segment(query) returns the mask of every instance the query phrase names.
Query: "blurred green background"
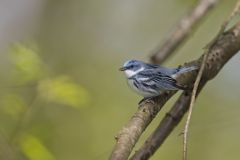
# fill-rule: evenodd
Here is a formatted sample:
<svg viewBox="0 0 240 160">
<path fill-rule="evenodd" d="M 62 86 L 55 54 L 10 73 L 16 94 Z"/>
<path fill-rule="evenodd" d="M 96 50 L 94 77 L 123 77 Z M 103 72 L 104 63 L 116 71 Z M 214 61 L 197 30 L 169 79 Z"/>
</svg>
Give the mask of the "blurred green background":
<svg viewBox="0 0 240 160">
<path fill-rule="evenodd" d="M 114 137 L 121 128 L 136 110 L 138 101 L 142 99 L 128 88 L 124 75 L 117 70 L 127 59 L 137 59 L 148 61 L 151 51 L 160 44 L 176 25 L 178 21 L 197 2 L 193 0 L 140 0 L 136 1 L 122 0 L 94 0 L 60 0 L 56 1 L 38 0 L 0 1 L 0 56 L 0 159 L 7 160 L 77 160 L 81 159 L 92 160 L 100 160 L 107 159 L 115 143 Z M 208 84 L 199 97 L 195 106 L 190 128 L 189 151 L 189 158 L 196 160 L 216 160 L 236 159 L 240 158 L 239 150 L 240 116 L 239 100 L 240 90 L 239 86 L 240 76 L 238 72 L 240 56 L 238 54 L 226 65 L 217 77 Z M 197 58 L 203 53 L 202 49 L 216 34 L 221 24 L 231 11 L 237 0 L 222 0 L 180 50 L 166 62 L 165 66 L 172 67 Z M 153 160 L 162 159 L 182 159 L 182 137 L 177 135 L 183 130 L 184 121 L 181 123 L 152 158 Z M 137 145 L 136 150 L 148 135 L 152 132 L 178 96 L 174 96 L 159 114 L 146 131 Z"/>
</svg>

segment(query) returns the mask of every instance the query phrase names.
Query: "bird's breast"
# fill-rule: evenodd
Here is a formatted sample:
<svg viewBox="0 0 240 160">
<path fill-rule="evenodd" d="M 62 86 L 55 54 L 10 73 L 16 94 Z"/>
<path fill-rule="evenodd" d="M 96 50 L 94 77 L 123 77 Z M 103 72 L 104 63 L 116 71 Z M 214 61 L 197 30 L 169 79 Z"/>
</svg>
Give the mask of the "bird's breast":
<svg viewBox="0 0 240 160">
<path fill-rule="evenodd" d="M 151 88 L 146 88 L 140 83 L 142 82 L 139 82 L 134 79 L 128 79 L 128 84 L 132 90 L 133 90 L 140 95 L 146 98 L 149 97 L 153 97 L 157 95 L 159 93 L 153 92 L 149 92 L 149 89 Z"/>
</svg>

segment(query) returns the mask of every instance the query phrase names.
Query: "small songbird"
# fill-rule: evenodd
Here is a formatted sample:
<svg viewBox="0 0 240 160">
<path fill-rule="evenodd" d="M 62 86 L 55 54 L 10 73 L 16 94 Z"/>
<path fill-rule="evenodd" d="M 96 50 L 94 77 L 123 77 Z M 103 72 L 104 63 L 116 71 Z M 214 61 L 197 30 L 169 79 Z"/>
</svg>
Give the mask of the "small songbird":
<svg viewBox="0 0 240 160">
<path fill-rule="evenodd" d="M 187 87 L 182 84 L 178 84 L 177 77 L 182 74 L 188 72 L 199 69 L 198 68 L 197 66 L 182 67 L 170 69 L 171 68 L 166 68 L 161 66 L 152 64 L 148 64 L 138 60 L 130 60 L 126 62 L 125 62 L 123 66 L 119 70 L 124 72 L 127 78 L 128 83 L 131 88 L 136 92 L 144 97 L 144 98 L 140 103 L 144 100 L 147 99 L 158 96 L 159 95 L 164 91 L 173 90 L 185 90 L 189 88 Z"/>
</svg>

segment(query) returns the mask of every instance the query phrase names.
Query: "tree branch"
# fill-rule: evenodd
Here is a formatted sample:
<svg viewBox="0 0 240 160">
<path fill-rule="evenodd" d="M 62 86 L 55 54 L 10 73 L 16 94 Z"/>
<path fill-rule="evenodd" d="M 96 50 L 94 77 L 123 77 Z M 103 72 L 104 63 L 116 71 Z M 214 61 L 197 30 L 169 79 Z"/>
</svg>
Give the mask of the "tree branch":
<svg viewBox="0 0 240 160">
<path fill-rule="evenodd" d="M 161 46 L 154 51 L 151 57 L 151 61 L 154 63 L 160 64 L 172 54 L 173 54 L 176 49 L 188 38 L 191 32 L 201 21 L 209 12 L 215 5 L 218 1 L 219 0 L 199 0 L 199 1 L 196 6 L 192 9 L 192 11 L 183 18 L 181 20 L 174 31 L 169 36 Z"/>
<path fill-rule="evenodd" d="M 114 148 L 110 157 L 111 160 L 124 160 L 128 158 L 132 150 L 139 138 L 143 132 L 160 110 L 162 107 L 167 101 L 175 92 L 165 92 L 160 96 L 154 99 L 155 103 L 154 104 L 150 103 L 143 104 L 145 105 L 141 107 L 140 107 L 137 112 L 133 115 L 129 122 L 124 126 L 115 138 L 117 142 Z"/>
<path fill-rule="evenodd" d="M 198 94 L 208 81 L 215 77 L 230 58 L 234 56 L 240 49 L 240 22 L 238 22 L 233 28 L 225 32 L 220 36 L 218 37 L 209 51 L 204 70 L 199 86 L 197 93 Z M 190 103 L 191 95 L 189 91 L 184 91 L 170 111 L 163 119 L 156 130 L 154 132 L 146 141 L 142 147 L 135 153 L 131 159 L 138 160 L 143 160 L 147 159 L 162 145 L 164 141 L 172 131 L 176 125 L 180 122 L 182 118 L 187 111 Z M 196 62 L 201 62 L 203 57 L 200 57 Z"/>
</svg>

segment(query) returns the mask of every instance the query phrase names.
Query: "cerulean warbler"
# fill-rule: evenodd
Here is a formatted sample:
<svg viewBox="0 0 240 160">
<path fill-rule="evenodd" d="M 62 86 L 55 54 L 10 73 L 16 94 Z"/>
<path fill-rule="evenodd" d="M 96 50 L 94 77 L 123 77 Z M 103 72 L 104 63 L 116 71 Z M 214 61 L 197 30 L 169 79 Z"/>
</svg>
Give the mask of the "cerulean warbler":
<svg viewBox="0 0 240 160">
<path fill-rule="evenodd" d="M 181 84 L 178 84 L 177 77 L 182 74 L 188 72 L 199 69 L 198 68 L 197 66 L 182 67 L 170 69 L 171 68 L 166 68 L 161 66 L 152 64 L 148 64 L 138 60 L 130 60 L 126 62 L 125 62 L 123 66 L 119 70 L 124 72 L 127 78 L 128 83 L 131 88 L 139 94 L 143 96 L 144 98 L 143 100 L 158 96 L 159 95 L 164 91 L 173 90 L 185 90 L 189 87 L 187 87 Z"/>
</svg>

